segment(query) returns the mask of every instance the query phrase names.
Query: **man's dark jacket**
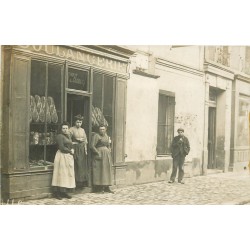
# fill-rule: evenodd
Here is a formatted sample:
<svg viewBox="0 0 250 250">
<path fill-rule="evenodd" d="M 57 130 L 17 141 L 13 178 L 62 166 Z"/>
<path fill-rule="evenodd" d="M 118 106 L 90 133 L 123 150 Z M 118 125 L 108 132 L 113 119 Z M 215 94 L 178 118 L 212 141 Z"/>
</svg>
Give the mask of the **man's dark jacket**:
<svg viewBox="0 0 250 250">
<path fill-rule="evenodd" d="M 175 137 L 174 138 L 171 147 L 172 157 L 174 158 L 181 154 L 182 155 L 187 156 L 190 150 L 190 146 L 188 138 L 184 136 L 182 138 L 183 141 L 180 141 L 181 136 L 177 136 Z"/>
</svg>

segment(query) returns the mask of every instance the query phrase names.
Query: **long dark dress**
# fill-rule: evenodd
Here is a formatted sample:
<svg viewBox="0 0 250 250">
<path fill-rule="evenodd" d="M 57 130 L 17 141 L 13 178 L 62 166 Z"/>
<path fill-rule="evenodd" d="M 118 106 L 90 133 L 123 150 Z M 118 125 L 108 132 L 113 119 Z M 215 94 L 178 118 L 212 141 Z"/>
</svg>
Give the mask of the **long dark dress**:
<svg viewBox="0 0 250 250">
<path fill-rule="evenodd" d="M 91 147 L 93 154 L 92 162 L 93 172 L 93 185 L 97 185 L 108 186 L 112 185 L 112 160 L 109 145 L 109 139 L 107 135 L 102 136 L 98 134 L 94 134 L 92 138 Z"/>
<path fill-rule="evenodd" d="M 71 127 L 70 129 L 70 133 L 71 133 L 74 151 L 74 157 L 75 165 L 74 163 L 75 169 L 75 175 L 76 183 L 80 184 L 88 181 L 88 172 L 87 161 L 86 146 L 88 142 L 87 139 L 86 134 L 83 128 Z M 80 141 L 82 139 L 85 141 Z"/>
</svg>

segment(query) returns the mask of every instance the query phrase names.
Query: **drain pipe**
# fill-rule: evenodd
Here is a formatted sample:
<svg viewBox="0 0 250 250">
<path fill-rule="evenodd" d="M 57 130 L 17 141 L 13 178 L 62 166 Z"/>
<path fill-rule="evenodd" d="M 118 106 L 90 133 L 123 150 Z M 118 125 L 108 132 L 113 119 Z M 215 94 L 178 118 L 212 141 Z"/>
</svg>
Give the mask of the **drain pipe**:
<svg viewBox="0 0 250 250">
<path fill-rule="evenodd" d="M 206 79 L 206 74 L 204 70 L 204 64 L 206 61 L 206 47 L 204 44 L 203 51 L 203 61 L 202 65 L 203 69 L 204 76 L 203 74 L 204 91 L 204 120 L 203 137 L 203 150 L 202 157 L 202 175 L 206 175 L 204 160 L 205 162 L 205 150 L 206 144 L 205 146 L 206 138 L 205 140 L 206 132 L 206 115 L 207 117 L 206 108 L 206 101 L 207 103 L 206 96 L 206 90 L 207 86 Z"/>
</svg>

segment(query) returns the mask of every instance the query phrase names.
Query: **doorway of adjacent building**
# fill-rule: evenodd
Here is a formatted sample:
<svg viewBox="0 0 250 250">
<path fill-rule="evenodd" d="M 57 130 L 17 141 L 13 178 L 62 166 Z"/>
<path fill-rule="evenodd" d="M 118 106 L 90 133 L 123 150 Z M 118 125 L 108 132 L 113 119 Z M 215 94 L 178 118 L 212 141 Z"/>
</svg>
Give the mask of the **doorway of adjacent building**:
<svg viewBox="0 0 250 250">
<path fill-rule="evenodd" d="M 206 168 L 211 169 L 216 169 L 216 159 L 215 154 L 216 136 L 216 107 L 209 107 L 208 127 L 208 167 Z"/>
</svg>

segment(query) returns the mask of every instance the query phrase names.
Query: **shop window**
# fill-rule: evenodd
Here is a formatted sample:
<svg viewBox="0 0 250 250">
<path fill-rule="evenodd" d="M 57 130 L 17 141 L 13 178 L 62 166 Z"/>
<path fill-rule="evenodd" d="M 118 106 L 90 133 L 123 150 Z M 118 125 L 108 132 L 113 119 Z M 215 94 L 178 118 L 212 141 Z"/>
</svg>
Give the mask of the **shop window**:
<svg viewBox="0 0 250 250">
<path fill-rule="evenodd" d="M 93 94 L 92 119 L 92 123 L 93 131 L 97 132 L 97 128 L 99 124 L 103 124 L 107 126 L 107 132 L 109 136 L 112 136 L 113 130 L 113 113 L 114 91 L 114 77 L 103 74 L 98 73 L 94 73 L 93 80 Z"/>
<path fill-rule="evenodd" d="M 124 139 L 125 135 L 125 130 L 126 116 L 125 118 L 126 110 L 126 80 L 118 78 L 108 75 L 97 72 L 93 74 L 93 85 L 92 118 L 92 131 L 97 133 L 98 125 L 103 124 L 107 125 L 107 134 L 111 137 L 113 162 L 115 165 L 119 165 L 124 164 L 125 156 L 125 143 Z"/>
<path fill-rule="evenodd" d="M 33 167 L 48 165 L 52 165 L 54 158 L 57 148 L 55 139 L 61 122 L 62 114 L 62 82 L 63 66 L 40 61 L 32 60 L 31 63 L 31 72 L 30 95 L 30 137 L 29 158 L 30 166 Z"/>
<path fill-rule="evenodd" d="M 158 120 L 157 141 L 157 155 L 164 155 L 171 154 L 171 144 L 173 139 L 174 131 L 174 120 L 175 100 L 174 93 L 165 91 L 161 91 L 163 92 L 159 94 L 158 111 Z"/>
</svg>

